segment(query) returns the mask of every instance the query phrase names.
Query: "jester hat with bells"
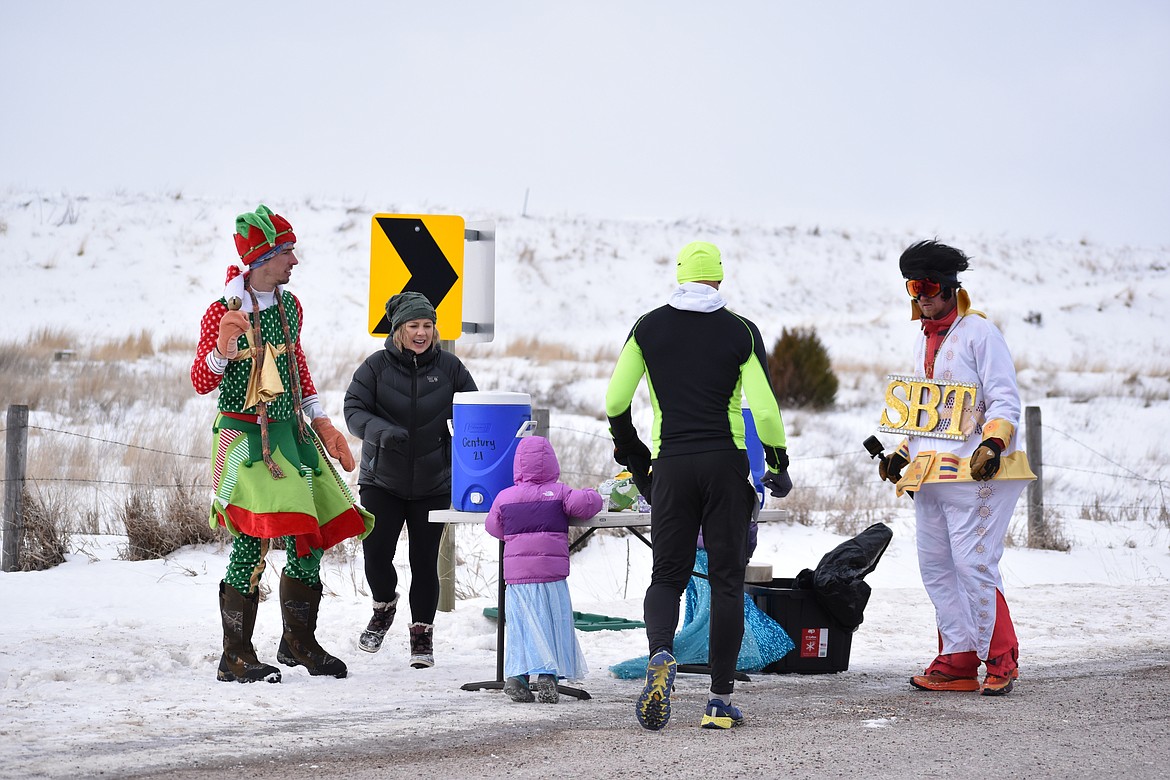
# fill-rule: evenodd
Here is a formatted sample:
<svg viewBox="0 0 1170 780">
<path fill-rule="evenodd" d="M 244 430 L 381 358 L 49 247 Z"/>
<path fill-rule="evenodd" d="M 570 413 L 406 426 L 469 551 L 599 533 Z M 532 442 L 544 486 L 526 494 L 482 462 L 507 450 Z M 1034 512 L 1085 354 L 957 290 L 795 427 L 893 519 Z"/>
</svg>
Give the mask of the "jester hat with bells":
<svg viewBox="0 0 1170 780">
<path fill-rule="evenodd" d="M 261 203 L 255 211 L 241 214 L 236 217 L 234 240 L 243 268 L 238 265 L 230 265 L 227 270 L 225 300 L 236 298 L 242 300 L 242 310 L 246 312 L 251 310 L 250 296 L 244 296 L 245 278 L 250 271 L 264 264 L 284 249 L 292 247 L 297 241 L 290 222 Z"/>
</svg>

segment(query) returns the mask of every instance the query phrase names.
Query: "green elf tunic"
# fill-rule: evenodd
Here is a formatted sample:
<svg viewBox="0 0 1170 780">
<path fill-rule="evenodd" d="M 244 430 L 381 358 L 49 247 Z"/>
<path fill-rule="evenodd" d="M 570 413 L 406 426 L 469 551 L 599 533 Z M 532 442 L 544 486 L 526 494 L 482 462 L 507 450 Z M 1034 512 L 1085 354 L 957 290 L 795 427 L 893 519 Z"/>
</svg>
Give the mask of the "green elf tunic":
<svg viewBox="0 0 1170 780">
<path fill-rule="evenodd" d="M 212 479 L 215 493 L 210 514 L 211 526 L 224 525 L 236 539 L 233 549 L 246 540 L 239 560 L 262 559 L 259 543 L 251 550 L 254 540 L 292 536 L 296 545 L 288 545 L 289 563 L 307 575 L 298 578 L 314 581 L 322 552 L 350 537 L 365 537 L 372 528 L 374 517 L 360 507 L 326 455 L 320 441 L 309 426 L 299 426 L 296 405 L 299 394 L 303 407 L 316 406 L 316 392 L 298 339 L 303 311 L 294 294 L 281 290 L 281 303 L 288 319 L 289 346 L 277 304 L 259 311 L 262 340 L 273 357 L 282 392 L 267 402 L 268 450 L 283 478 L 275 478 L 265 463 L 263 437 L 256 404 L 245 406 L 253 363 L 257 355 L 246 334 L 238 340 L 239 354 L 217 375 L 223 360 L 213 353 L 219 322 L 227 308 L 224 298 L 212 304 L 203 318 L 200 344 L 191 377 L 197 391 L 204 393 L 219 386 L 218 414 L 213 427 Z M 296 370 L 300 393 L 296 391 L 291 374 Z"/>
</svg>

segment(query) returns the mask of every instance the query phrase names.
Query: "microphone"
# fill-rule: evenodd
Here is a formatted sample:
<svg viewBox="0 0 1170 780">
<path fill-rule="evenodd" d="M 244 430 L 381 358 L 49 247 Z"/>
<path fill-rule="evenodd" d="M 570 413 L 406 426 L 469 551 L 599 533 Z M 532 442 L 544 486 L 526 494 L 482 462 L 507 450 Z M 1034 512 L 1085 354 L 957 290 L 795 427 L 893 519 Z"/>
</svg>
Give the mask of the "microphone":
<svg viewBox="0 0 1170 780">
<path fill-rule="evenodd" d="M 871 459 L 878 458 L 883 462 L 887 461 L 889 457 L 884 454 L 882 445 L 879 439 L 875 436 L 871 436 L 864 440 L 863 445 L 870 455 Z M 914 492 L 907 492 L 911 499 L 914 499 Z"/>
</svg>

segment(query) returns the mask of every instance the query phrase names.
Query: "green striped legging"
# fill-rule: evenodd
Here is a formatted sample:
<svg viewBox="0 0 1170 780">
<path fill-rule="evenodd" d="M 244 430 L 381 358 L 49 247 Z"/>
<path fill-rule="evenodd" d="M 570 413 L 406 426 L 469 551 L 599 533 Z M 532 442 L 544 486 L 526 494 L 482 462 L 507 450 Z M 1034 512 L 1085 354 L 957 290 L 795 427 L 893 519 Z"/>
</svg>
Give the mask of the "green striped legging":
<svg viewBox="0 0 1170 780">
<path fill-rule="evenodd" d="M 242 593 L 250 595 L 255 591 L 266 565 L 265 555 L 268 551 L 269 540 L 241 534 L 233 539 L 225 581 Z M 317 586 L 320 582 L 320 565 L 323 553 L 322 549 L 312 549 L 309 555 L 302 557 L 296 556 L 296 541 L 292 535 L 284 537 L 287 554 L 287 561 L 283 572 L 291 578 L 299 580 L 310 586 Z"/>
</svg>

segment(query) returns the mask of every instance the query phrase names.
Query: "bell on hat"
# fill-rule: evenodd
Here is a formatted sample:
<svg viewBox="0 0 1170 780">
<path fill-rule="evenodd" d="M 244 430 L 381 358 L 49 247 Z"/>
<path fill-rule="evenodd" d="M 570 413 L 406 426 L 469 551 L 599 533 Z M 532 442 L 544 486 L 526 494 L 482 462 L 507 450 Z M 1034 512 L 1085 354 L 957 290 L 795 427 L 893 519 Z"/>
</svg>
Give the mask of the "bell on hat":
<svg viewBox="0 0 1170 780">
<path fill-rule="evenodd" d="M 267 206 L 260 204 L 255 211 L 241 214 L 236 218 L 235 244 L 242 263 L 248 267 L 274 253 L 285 245 L 295 244 L 296 238 L 290 223 L 284 218 L 274 213 Z"/>
</svg>

